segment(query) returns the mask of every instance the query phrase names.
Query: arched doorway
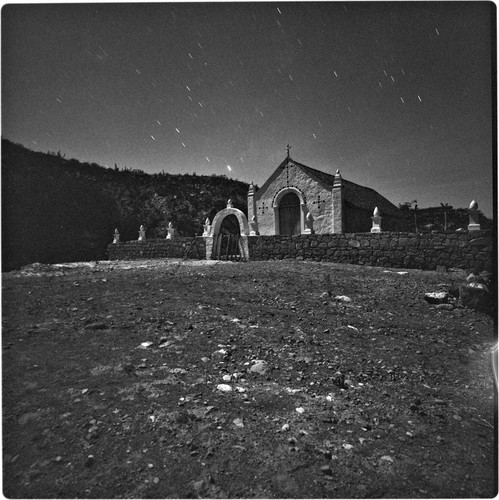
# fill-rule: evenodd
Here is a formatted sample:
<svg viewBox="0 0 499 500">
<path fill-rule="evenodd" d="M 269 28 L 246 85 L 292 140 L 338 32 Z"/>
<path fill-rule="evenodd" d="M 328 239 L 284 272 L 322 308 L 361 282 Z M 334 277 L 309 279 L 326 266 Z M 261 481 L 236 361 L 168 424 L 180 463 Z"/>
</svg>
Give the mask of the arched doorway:
<svg viewBox="0 0 499 500">
<path fill-rule="evenodd" d="M 239 221 L 234 214 L 230 214 L 225 216 L 221 223 L 218 237 L 217 248 L 218 254 L 217 258 L 221 260 L 241 260 L 241 254 L 239 246 L 240 232 L 240 228 Z"/>
<path fill-rule="evenodd" d="M 291 192 L 284 195 L 281 199 L 279 205 L 279 233 L 282 235 L 301 235 L 301 223 L 300 200 L 297 194 Z"/>
<path fill-rule="evenodd" d="M 228 204 L 227 208 L 220 211 L 216 214 L 210 227 L 208 236 L 206 238 L 206 254 L 208 259 L 235 260 L 243 260 L 245 261 L 249 259 L 248 239 L 249 227 L 247 219 L 243 212 L 233 207 Z"/>
</svg>

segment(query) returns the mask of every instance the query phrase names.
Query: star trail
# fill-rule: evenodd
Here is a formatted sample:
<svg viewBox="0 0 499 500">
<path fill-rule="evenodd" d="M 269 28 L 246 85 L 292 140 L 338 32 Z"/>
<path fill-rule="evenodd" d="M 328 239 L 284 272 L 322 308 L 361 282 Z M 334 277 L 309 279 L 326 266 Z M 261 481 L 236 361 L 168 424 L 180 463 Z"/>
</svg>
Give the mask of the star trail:
<svg viewBox="0 0 499 500">
<path fill-rule="evenodd" d="M 482 2 L 280 3 L 36 4 L 5 5 L 2 10 L 2 136 L 36 151 L 60 151 L 69 158 L 149 172 L 191 173 L 224 175 L 261 185 L 285 157 L 287 143 L 292 145 L 293 159 L 332 174 L 338 169 L 346 179 L 374 188 L 395 203 L 417 199 L 420 206 L 438 206 L 440 202 L 466 208 L 474 198 L 486 215 L 492 215 L 494 144 L 493 56 L 495 4 Z"/>
</svg>

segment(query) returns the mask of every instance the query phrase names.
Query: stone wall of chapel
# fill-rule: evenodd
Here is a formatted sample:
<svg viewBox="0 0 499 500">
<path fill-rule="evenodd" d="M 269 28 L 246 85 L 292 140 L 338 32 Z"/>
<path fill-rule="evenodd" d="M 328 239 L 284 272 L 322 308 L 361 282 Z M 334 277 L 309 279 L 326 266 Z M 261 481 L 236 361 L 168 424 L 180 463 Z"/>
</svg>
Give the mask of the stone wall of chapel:
<svg viewBox="0 0 499 500">
<path fill-rule="evenodd" d="M 258 223 L 258 228 L 261 235 L 275 235 L 275 219 L 273 206 L 275 198 L 280 191 L 289 187 L 299 189 L 305 199 L 305 214 L 310 211 L 314 220 L 313 226 L 314 230 L 317 234 L 332 233 L 332 196 L 331 191 L 324 188 L 316 181 L 311 178 L 297 166 L 291 166 L 283 169 L 278 176 L 267 188 L 263 193 L 261 188 L 256 194 L 256 215 Z"/>
</svg>

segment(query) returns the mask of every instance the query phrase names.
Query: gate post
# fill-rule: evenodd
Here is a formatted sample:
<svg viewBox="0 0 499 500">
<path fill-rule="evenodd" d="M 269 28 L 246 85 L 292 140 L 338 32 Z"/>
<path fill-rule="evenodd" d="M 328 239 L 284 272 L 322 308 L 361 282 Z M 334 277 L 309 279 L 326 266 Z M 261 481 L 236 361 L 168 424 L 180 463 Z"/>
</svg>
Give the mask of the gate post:
<svg viewBox="0 0 499 500">
<path fill-rule="evenodd" d="M 208 236 L 204 236 L 205 242 L 206 254 L 205 258 L 207 259 L 205 260 L 212 260 L 214 239 L 212 235 Z"/>
<path fill-rule="evenodd" d="M 242 260 L 247 261 L 249 260 L 249 253 L 248 236 L 246 235 L 241 235 L 239 239 L 239 247 L 241 258 Z"/>
</svg>

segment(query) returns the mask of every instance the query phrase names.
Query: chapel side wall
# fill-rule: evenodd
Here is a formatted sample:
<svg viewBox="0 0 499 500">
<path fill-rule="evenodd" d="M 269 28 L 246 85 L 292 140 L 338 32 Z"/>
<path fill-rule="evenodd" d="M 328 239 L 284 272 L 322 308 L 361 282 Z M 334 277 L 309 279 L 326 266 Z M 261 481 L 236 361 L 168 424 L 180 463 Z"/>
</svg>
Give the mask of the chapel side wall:
<svg viewBox="0 0 499 500">
<path fill-rule="evenodd" d="M 137 260 L 144 259 L 173 258 L 206 259 L 206 240 L 202 237 L 179 237 L 171 240 L 147 240 L 142 242 L 134 240 L 115 244 L 111 243 L 107 248 L 109 260 Z"/>
<path fill-rule="evenodd" d="M 345 233 L 364 232 L 369 232 L 372 226 L 371 218 L 372 214 L 365 210 L 352 207 L 346 206 L 344 207 L 345 219 Z"/>
<path fill-rule="evenodd" d="M 463 233 L 448 232 L 419 234 L 409 232 L 321 234 L 294 236 L 255 236 L 248 239 L 250 260 L 297 259 L 399 268 L 408 268 L 434 270 L 439 266 L 469 269 L 494 271 L 495 265 L 496 246 L 494 233 L 488 230 Z"/>
<path fill-rule="evenodd" d="M 313 229 L 315 233 L 323 234 L 331 232 L 332 208 L 332 195 L 331 191 L 324 188 L 297 166 L 293 166 L 286 169 L 285 167 L 272 184 L 270 184 L 264 193 L 258 192 L 256 198 L 256 214 L 258 225 L 258 230 L 261 235 L 269 236 L 275 234 L 275 217 L 273 205 L 275 197 L 280 191 L 289 187 L 298 189 L 306 196 L 304 210 L 305 214 L 310 211 L 313 219 Z M 322 202 L 318 203 L 319 195 Z"/>
<path fill-rule="evenodd" d="M 352 207 L 347 205 L 344 209 L 345 217 L 345 233 L 366 232 L 370 232 L 372 225 L 371 217 L 373 213 L 356 207 Z M 385 215 L 381 212 L 383 231 L 389 232 L 392 231 L 400 231 L 403 222 L 401 218 L 397 218 Z"/>
</svg>

